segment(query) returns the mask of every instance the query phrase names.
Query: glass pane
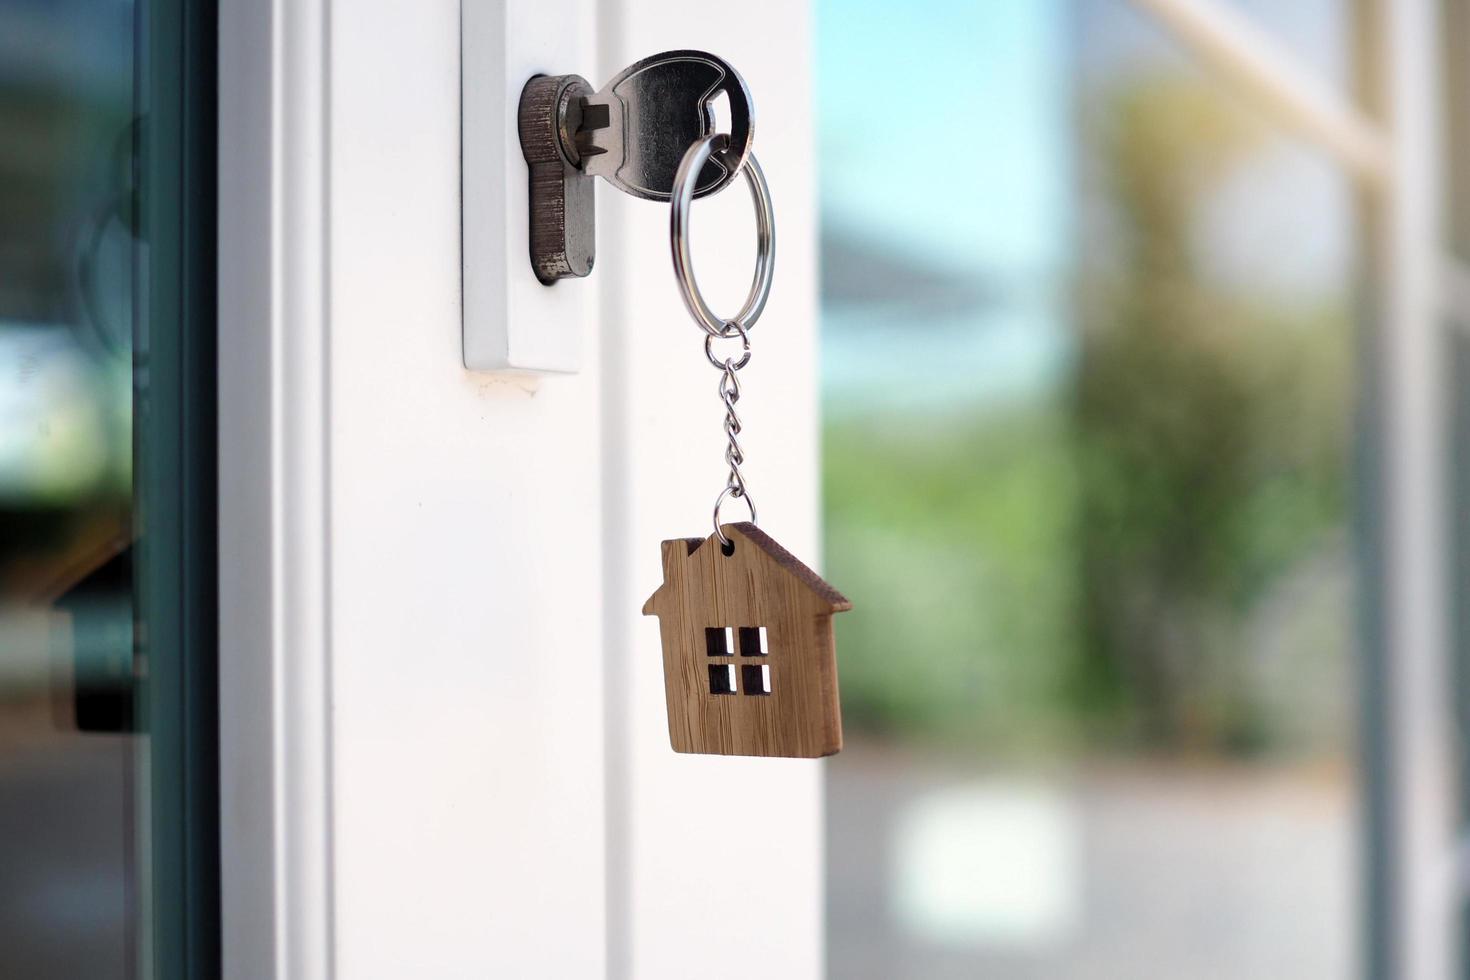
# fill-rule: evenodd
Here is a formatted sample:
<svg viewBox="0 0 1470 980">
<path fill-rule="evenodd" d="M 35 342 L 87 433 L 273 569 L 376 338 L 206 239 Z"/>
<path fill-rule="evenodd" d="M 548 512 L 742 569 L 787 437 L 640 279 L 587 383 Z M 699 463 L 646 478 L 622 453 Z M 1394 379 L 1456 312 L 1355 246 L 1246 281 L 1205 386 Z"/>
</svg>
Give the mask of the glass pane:
<svg viewBox="0 0 1470 980">
<path fill-rule="evenodd" d="M 1452 523 L 1452 587 L 1456 596 L 1470 595 L 1470 519 L 1470 453 L 1466 452 L 1470 444 L 1470 315 L 1447 324 L 1446 346 L 1451 355 L 1449 390 L 1454 393 L 1450 407 L 1449 429 L 1451 437 L 1450 465 L 1453 513 L 1459 516 Z M 1470 603 L 1454 603 L 1451 635 L 1453 655 L 1450 673 L 1454 684 L 1458 741 L 1457 758 L 1460 762 L 1459 793 L 1460 840 L 1470 839 Z M 1458 954 L 1462 963 L 1470 963 L 1470 889 L 1462 889 L 1458 901 L 1460 928 Z"/>
<path fill-rule="evenodd" d="M 1351 454 L 1355 393 L 1354 186 L 1330 162 L 1285 134 L 1121 0 L 1004 4 L 925 0 L 895 18 L 886 3 L 819 3 L 827 575 L 856 605 L 836 620 L 847 748 L 827 766 L 829 975 L 835 978 L 1352 976 L 1360 947 Z M 874 64 L 886 65 L 886 85 L 866 84 Z"/>
<path fill-rule="evenodd" d="M 182 23 L 179 4 L 124 0 L 0 0 L 0 372 L 0 976 L 56 980 L 182 976 L 180 957 L 210 954 L 177 927 L 187 912 L 178 882 L 194 871 L 200 831 L 175 832 L 198 788 L 177 761 L 186 694 L 179 677 L 187 633 L 181 617 L 213 615 L 194 601 L 203 585 L 183 585 L 184 492 L 198 514 L 212 514 L 212 490 L 188 469 L 180 440 L 213 421 L 205 401 L 183 416 L 180 299 L 188 275 L 181 258 Z M 193 915 L 212 916 L 212 898 L 201 896 Z"/>
<path fill-rule="evenodd" d="M 1441 79 L 1443 99 L 1439 108 L 1439 119 L 1444 142 L 1443 174 L 1445 183 L 1445 226 L 1448 248 L 1460 263 L 1470 262 L 1470 58 L 1465 57 L 1463 45 L 1457 40 L 1470 34 L 1470 6 L 1462 2 L 1445 2 L 1439 6 L 1442 14 Z M 1470 321 L 1470 309 L 1458 313 L 1459 320 Z"/>
<path fill-rule="evenodd" d="M 1462 276 L 1470 259 L 1470 62 L 1457 40 L 1470 31 L 1470 5 L 1460 2 L 1441 3 L 1443 45 L 1440 50 L 1444 100 L 1439 112 L 1444 136 L 1445 224 L 1448 260 L 1458 264 Z M 1444 329 L 1449 361 L 1447 376 L 1449 449 L 1448 462 L 1451 481 L 1451 596 L 1470 597 L 1470 298 L 1456 288 Z M 1451 644 L 1458 741 L 1454 757 L 1459 763 L 1459 840 L 1470 841 L 1470 603 L 1452 601 Z M 1461 887 L 1458 898 L 1459 963 L 1470 964 L 1470 887 Z"/>
</svg>

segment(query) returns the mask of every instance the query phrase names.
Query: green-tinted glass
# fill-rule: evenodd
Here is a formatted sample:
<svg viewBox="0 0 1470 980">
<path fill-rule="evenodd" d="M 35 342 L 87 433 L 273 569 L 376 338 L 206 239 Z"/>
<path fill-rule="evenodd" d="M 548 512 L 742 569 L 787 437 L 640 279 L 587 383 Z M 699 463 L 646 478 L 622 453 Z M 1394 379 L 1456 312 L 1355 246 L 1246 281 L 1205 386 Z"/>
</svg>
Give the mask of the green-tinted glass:
<svg viewBox="0 0 1470 980">
<path fill-rule="evenodd" d="M 213 692 L 213 14 L 206 5 L 136 0 L 0 0 L 0 616 L 0 976 L 38 979 L 208 976 L 218 972 Z"/>
</svg>

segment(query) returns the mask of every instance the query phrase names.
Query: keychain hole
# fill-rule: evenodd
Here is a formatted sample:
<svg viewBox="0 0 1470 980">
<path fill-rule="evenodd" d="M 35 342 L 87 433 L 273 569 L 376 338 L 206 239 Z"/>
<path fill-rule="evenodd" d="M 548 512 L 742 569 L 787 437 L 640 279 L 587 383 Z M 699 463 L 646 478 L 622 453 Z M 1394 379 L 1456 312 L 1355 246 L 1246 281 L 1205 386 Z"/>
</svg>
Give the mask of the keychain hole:
<svg viewBox="0 0 1470 980">
<path fill-rule="evenodd" d="M 720 546 L 720 549 L 723 555 L 727 557 L 733 556 L 735 549 L 735 544 L 733 540 L 730 540 Z"/>
<path fill-rule="evenodd" d="M 722 88 L 706 103 L 712 118 L 713 127 L 712 132 L 727 134 L 732 132 L 732 119 L 729 92 Z"/>
</svg>

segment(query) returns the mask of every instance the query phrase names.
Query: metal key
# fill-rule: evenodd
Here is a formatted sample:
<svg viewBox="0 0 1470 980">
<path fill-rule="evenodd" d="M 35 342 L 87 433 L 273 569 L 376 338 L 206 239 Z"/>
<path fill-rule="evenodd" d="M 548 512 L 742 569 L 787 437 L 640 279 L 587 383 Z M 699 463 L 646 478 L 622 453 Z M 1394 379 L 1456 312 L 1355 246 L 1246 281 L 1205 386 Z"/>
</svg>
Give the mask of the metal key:
<svg viewBox="0 0 1470 980">
<path fill-rule="evenodd" d="M 648 200 L 669 201 L 675 175 L 681 158 L 694 142 L 714 131 L 715 121 L 712 103 L 721 91 L 728 96 L 731 119 L 727 146 L 713 154 L 696 187 L 696 198 L 721 190 L 734 178 L 750 149 L 752 138 L 751 99 L 744 81 L 727 62 L 706 52 L 683 50 L 656 54 L 627 68 L 582 104 L 581 125 L 575 137 L 587 174 L 604 177 L 625 192 Z"/>
<path fill-rule="evenodd" d="M 589 274 L 595 255 L 594 203 L 590 178 L 598 175 L 625 192 L 647 200 L 669 201 L 679 161 L 693 143 L 715 131 L 714 100 L 723 92 L 728 98 L 731 132 L 700 173 L 694 196 L 703 197 L 721 190 L 735 178 L 749 153 L 753 137 L 752 100 L 743 79 L 726 61 L 706 52 L 681 49 L 638 60 L 596 93 L 577 75 L 537 76 L 527 83 L 520 100 L 519 129 L 523 153 L 530 167 L 530 248 L 533 270 L 543 283 Z"/>
</svg>

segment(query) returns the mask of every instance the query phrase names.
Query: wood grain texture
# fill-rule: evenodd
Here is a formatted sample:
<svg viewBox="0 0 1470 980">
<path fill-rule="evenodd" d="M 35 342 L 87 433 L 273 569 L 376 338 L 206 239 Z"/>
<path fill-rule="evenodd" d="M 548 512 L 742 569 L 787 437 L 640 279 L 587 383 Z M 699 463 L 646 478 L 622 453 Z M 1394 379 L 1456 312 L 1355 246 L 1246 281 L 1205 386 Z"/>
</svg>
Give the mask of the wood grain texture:
<svg viewBox="0 0 1470 980">
<path fill-rule="evenodd" d="M 735 549 L 726 556 L 716 538 L 673 539 L 662 542 L 664 583 L 643 606 L 643 614 L 659 616 L 671 745 L 677 752 L 777 757 L 822 757 L 840 751 L 842 738 L 832 614 L 852 608 L 848 600 L 753 524 L 737 523 L 723 526 Z M 766 627 L 767 654 L 759 657 L 741 656 L 738 630 Z M 707 628 L 732 628 L 736 642 L 729 656 L 710 656 L 706 642 Z M 711 692 L 710 666 L 735 665 L 736 693 L 720 694 Z M 743 667 L 769 666 L 769 695 L 749 692 Z"/>
</svg>

